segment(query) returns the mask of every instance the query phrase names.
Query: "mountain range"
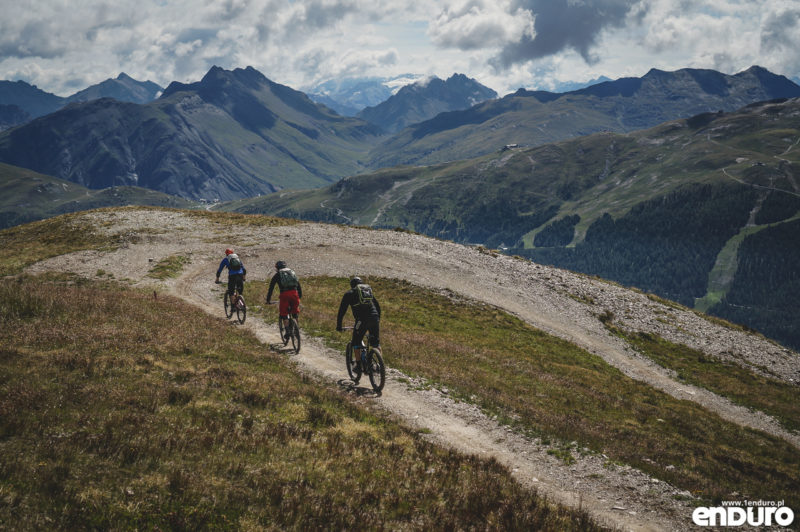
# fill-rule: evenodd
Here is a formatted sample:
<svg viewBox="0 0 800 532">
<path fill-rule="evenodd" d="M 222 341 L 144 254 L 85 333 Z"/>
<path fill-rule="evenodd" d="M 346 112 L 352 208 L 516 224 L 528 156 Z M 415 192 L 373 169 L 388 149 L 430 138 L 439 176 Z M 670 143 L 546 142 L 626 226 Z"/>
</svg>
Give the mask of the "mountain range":
<svg viewBox="0 0 800 532">
<path fill-rule="evenodd" d="M 323 104 L 344 116 L 354 116 L 364 108 L 378 105 L 388 99 L 403 86 L 411 84 L 418 80 L 422 76 L 408 74 L 391 77 L 346 77 L 328 80 L 310 87 L 304 90 L 313 101 Z"/>
<path fill-rule="evenodd" d="M 403 87 L 395 94 L 376 106 L 364 108 L 356 116 L 380 127 L 390 133 L 395 133 L 410 125 L 428 120 L 442 113 L 467 109 L 486 100 L 497 98 L 497 92 L 462 74 L 455 74 L 446 80 L 435 77 L 426 79 Z"/>
<path fill-rule="evenodd" d="M 323 106 L 315 104 L 302 93 L 270 81 L 253 68 L 228 71 L 214 67 L 199 82 L 188 84 L 172 82 L 158 99 L 146 104 L 122 102 L 107 98 L 71 105 L 27 124 L 0 134 L 0 161 L 77 183 L 92 188 L 126 185 L 136 185 L 190 199 L 227 200 L 264 194 L 286 187 L 315 187 L 363 170 L 362 160 L 377 139 L 378 129 L 360 120 L 339 116 Z"/>
<path fill-rule="evenodd" d="M 0 131 L 18 125 L 26 123 L 32 119 L 52 113 L 70 103 L 87 101 L 107 97 L 124 102 L 147 103 L 157 98 L 163 90 L 160 86 L 150 81 L 140 82 L 121 72 L 117 78 L 107 80 L 77 92 L 69 97 L 60 97 L 42 90 L 23 81 L 12 82 L 0 80 Z"/>
<path fill-rule="evenodd" d="M 508 144 L 534 146 L 603 131 L 626 132 L 655 126 L 666 121 L 712 111 L 731 111 L 753 102 L 800 96 L 800 87 L 783 76 L 775 75 L 760 67 L 754 67 L 733 76 L 709 70 L 687 69 L 669 72 L 653 69 L 641 78 L 624 78 L 565 93 L 521 90 L 497 100 L 490 100 L 466 110 L 443 113 L 429 120 L 412 126 L 385 140 L 371 152 L 371 167 L 384 167 L 405 164 L 431 164 L 468 158 L 488 153 Z"/>
<path fill-rule="evenodd" d="M 604 132 L 531 148 L 505 148 L 478 158 L 422 167 L 399 167 L 347 178 L 323 189 L 291 192 L 230 203 L 225 209 L 322 221 L 381 227 L 397 227 L 451 240 L 494 247 L 541 262 L 614 280 L 751 326 L 793 346 L 800 346 L 800 313 L 793 302 L 800 298 L 800 283 L 793 265 L 800 259 L 800 193 L 800 98 L 752 104 L 734 112 L 709 112 L 628 134 Z"/>
<path fill-rule="evenodd" d="M 642 78 L 620 79 L 561 94 L 521 90 L 504 98 L 487 100 L 466 110 L 445 112 L 390 135 L 362 119 L 340 115 L 291 88 L 274 83 L 251 67 L 229 71 L 214 67 L 198 83 L 171 83 L 155 101 L 139 104 L 105 98 L 76 103 L 0 134 L 0 161 L 13 166 L 14 176 L 26 169 L 91 188 L 139 186 L 192 200 L 242 200 L 225 208 L 319 220 L 403 228 L 453 240 L 504 248 L 510 253 L 639 287 L 687 305 L 744 322 L 792 345 L 799 345 L 800 318 L 791 305 L 800 292 L 785 259 L 797 246 L 798 180 L 796 169 L 800 86 L 756 66 L 734 76 L 704 70 L 652 71 Z M 458 74 L 426 94 L 421 85 L 397 92 L 386 109 L 404 108 L 408 117 L 421 108 L 418 100 L 401 98 L 401 93 L 431 99 L 452 80 L 466 86 L 472 81 Z M 16 180 L 9 197 L 24 195 L 30 205 L 65 183 L 25 189 Z M 435 164 L 381 168 L 398 162 Z M 759 276 L 759 265 L 769 260 L 768 276 Z M 286 190 L 323 186 L 313 191 L 291 192 Z M 641 130 L 656 119 L 661 125 Z M 280 189 L 282 194 L 257 197 Z"/>
<path fill-rule="evenodd" d="M 229 71 L 214 66 L 199 83 L 172 83 L 156 101 L 140 104 L 103 99 L 73 104 L 25 125 L 0 133 L 0 161 L 95 188 L 125 185 L 141 186 L 190 199 L 211 201 L 239 199 L 286 189 L 324 186 L 346 176 L 400 164 L 425 164 L 470 158 L 509 145 L 532 146 L 601 131 L 628 131 L 701 112 L 732 109 L 754 101 L 800 95 L 800 87 L 757 66 L 734 76 L 708 71 L 686 69 L 671 73 L 653 70 L 642 78 L 625 78 L 562 94 L 524 91 L 480 103 L 466 110 L 446 112 L 389 136 L 365 120 L 342 116 L 293 89 L 271 81 L 251 67 Z M 447 102 L 491 95 L 465 76 L 456 75 L 447 80 L 405 88 L 375 109 L 378 122 L 402 124 Z M 454 93 L 444 97 L 445 89 Z"/>
</svg>

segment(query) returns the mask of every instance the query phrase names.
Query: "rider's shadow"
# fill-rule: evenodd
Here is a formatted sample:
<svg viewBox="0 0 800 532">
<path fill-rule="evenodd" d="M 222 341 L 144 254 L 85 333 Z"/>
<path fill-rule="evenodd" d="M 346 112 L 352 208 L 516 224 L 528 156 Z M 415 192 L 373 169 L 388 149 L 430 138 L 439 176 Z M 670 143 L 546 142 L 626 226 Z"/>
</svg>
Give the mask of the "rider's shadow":
<svg viewBox="0 0 800 532">
<path fill-rule="evenodd" d="M 345 391 L 354 393 L 360 397 L 379 397 L 382 395 L 380 391 L 376 391 L 370 387 L 365 387 L 355 384 L 352 380 L 348 379 L 340 379 L 338 382 L 339 386 L 345 390 Z"/>
<path fill-rule="evenodd" d="M 273 343 L 269 345 L 271 350 L 283 354 L 287 354 L 292 355 L 296 354 L 295 350 L 292 346 L 288 345 L 284 345 L 283 343 Z"/>
</svg>

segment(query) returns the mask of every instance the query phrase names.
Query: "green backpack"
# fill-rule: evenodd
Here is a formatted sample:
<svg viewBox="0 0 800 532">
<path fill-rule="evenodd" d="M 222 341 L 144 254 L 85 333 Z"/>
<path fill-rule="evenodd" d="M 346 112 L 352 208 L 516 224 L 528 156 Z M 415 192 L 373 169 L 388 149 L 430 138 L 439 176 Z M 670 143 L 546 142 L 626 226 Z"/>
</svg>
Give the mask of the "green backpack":
<svg viewBox="0 0 800 532">
<path fill-rule="evenodd" d="M 278 271 L 279 277 L 279 285 L 281 289 L 286 289 L 297 288 L 299 282 L 297 277 L 294 271 L 288 268 L 284 268 Z"/>
<path fill-rule="evenodd" d="M 364 284 L 358 284 L 356 287 L 356 293 L 358 296 L 359 306 L 371 305 L 373 301 L 373 294 L 372 289 L 370 285 Z"/>
<path fill-rule="evenodd" d="M 228 255 L 228 264 L 229 270 L 239 270 L 242 266 L 242 262 L 236 253 Z"/>
</svg>

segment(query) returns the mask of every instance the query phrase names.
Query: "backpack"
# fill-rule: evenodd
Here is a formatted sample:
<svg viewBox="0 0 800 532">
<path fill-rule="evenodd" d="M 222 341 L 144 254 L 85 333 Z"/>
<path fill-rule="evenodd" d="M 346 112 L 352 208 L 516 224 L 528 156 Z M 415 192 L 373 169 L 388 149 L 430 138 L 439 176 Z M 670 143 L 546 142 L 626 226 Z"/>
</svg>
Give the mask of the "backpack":
<svg viewBox="0 0 800 532">
<path fill-rule="evenodd" d="M 278 271 L 279 277 L 279 285 L 281 289 L 287 289 L 296 288 L 299 284 L 298 279 L 294 271 L 288 268 L 284 268 Z"/>
<path fill-rule="evenodd" d="M 228 264 L 229 270 L 239 270 L 242 266 L 242 262 L 236 253 L 228 255 Z"/>
<path fill-rule="evenodd" d="M 372 289 L 370 285 L 364 284 L 359 284 L 355 287 L 356 295 L 358 296 L 359 306 L 371 305 L 373 301 L 373 294 Z"/>
</svg>

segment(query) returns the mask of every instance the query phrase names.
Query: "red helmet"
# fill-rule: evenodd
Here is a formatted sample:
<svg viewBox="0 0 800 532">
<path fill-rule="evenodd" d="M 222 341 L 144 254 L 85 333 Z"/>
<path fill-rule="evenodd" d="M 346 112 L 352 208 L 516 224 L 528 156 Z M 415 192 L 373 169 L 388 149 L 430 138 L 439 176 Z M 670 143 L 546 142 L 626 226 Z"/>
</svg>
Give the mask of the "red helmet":
<svg viewBox="0 0 800 532">
<path fill-rule="evenodd" d="M 234 253 L 232 249 L 231 248 L 227 248 L 225 251 L 225 254 L 226 256 Z"/>
</svg>

